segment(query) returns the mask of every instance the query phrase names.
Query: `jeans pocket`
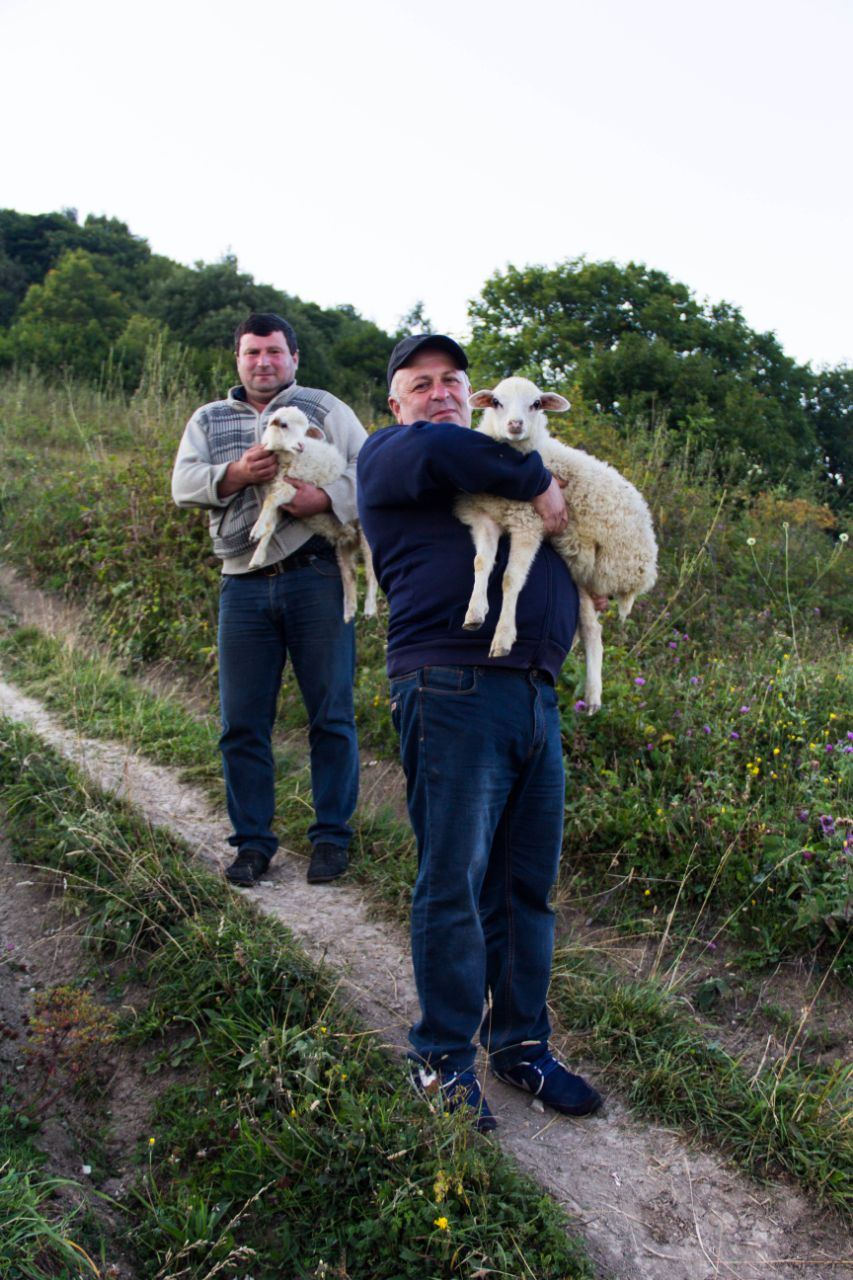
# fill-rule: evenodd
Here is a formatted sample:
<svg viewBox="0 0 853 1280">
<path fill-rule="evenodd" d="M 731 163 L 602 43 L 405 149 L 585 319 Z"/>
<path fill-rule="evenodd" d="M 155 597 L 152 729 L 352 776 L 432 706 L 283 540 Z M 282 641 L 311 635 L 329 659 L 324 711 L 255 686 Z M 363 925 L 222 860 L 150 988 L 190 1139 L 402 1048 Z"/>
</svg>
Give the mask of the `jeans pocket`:
<svg viewBox="0 0 853 1280">
<path fill-rule="evenodd" d="M 402 676 L 393 678 L 390 682 L 389 688 L 390 702 L 390 712 L 393 726 L 399 736 L 401 732 L 403 709 L 403 704 L 407 696 L 416 691 L 418 686 L 418 672 L 413 672 Z"/>
<path fill-rule="evenodd" d="M 477 668 L 470 666 L 430 666 L 422 669 L 420 687 L 424 693 L 447 694 L 463 694 L 477 692 Z"/>
<path fill-rule="evenodd" d="M 340 572 L 337 560 L 334 557 L 330 558 L 323 556 L 316 556 L 311 561 L 309 566 L 312 571 L 322 578 L 329 578 L 340 577 Z"/>
</svg>

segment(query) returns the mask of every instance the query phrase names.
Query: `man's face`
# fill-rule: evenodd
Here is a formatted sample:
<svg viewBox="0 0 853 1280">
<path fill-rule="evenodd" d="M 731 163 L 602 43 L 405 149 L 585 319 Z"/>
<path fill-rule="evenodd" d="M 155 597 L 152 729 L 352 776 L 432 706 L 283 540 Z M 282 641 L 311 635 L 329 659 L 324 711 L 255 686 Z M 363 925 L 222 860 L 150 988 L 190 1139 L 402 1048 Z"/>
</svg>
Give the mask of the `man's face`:
<svg viewBox="0 0 853 1280">
<path fill-rule="evenodd" d="M 284 334 L 277 331 L 265 336 L 242 334 L 236 358 L 238 375 L 250 399 L 259 403 L 268 403 L 283 385 L 291 383 L 294 379 L 300 354 L 290 352 Z"/>
<path fill-rule="evenodd" d="M 389 396 L 389 405 L 398 423 L 409 424 L 417 421 L 452 422 L 469 427 L 471 420 L 471 410 L 466 402 L 471 388 L 465 372 L 457 368 L 451 356 L 439 349 L 424 348 L 418 351 L 408 364 L 397 372 L 394 381 L 394 395 Z"/>
</svg>

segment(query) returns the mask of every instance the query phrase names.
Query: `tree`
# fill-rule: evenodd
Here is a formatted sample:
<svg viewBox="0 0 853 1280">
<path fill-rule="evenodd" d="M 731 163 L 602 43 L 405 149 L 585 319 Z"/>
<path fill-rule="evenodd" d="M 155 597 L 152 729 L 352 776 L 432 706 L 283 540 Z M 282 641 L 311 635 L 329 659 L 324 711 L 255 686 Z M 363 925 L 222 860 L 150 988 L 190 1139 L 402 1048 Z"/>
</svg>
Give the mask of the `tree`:
<svg viewBox="0 0 853 1280">
<path fill-rule="evenodd" d="M 640 264 L 588 263 L 580 257 L 550 268 L 534 266 L 494 274 L 470 309 L 473 331 L 470 353 L 480 375 L 497 379 L 518 371 L 548 385 L 578 383 L 586 400 L 625 428 L 640 419 L 664 415 L 677 433 L 695 435 L 700 422 L 704 445 L 742 449 L 777 477 L 793 469 L 815 469 L 818 453 L 814 425 L 806 410 L 813 375 L 784 354 L 774 335 L 750 331 L 738 309 L 727 303 L 701 305 L 686 286 Z"/>
<path fill-rule="evenodd" d="M 69 371 L 80 377 L 99 378 L 112 344 L 122 331 L 129 316 L 129 308 L 110 287 L 95 265 L 91 255 L 82 249 L 66 252 L 56 268 L 49 271 L 43 284 L 31 285 L 8 336 L 11 348 L 17 360 L 32 362 L 49 375 Z"/>
<path fill-rule="evenodd" d="M 824 369 L 817 374 L 808 409 L 836 498 L 850 500 L 851 481 L 853 477 L 853 369 L 842 366 Z"/>
</svg>

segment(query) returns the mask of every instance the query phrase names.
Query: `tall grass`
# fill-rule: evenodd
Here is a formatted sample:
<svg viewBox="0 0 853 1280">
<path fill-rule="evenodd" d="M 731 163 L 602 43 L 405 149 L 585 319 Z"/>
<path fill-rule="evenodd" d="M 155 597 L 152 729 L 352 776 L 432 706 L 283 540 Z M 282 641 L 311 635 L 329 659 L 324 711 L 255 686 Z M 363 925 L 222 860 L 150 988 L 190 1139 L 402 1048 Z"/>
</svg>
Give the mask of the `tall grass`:
<svg viewBox="0 0 853 1280">
<path fill-rule="evenodd" d="M 132 1018 L 112 1033 L 151 1047 L 151 1072 L 169 1071 L 148 1131 L 138 1144 L 139 1178 L 127 1205 L 126 1239 L 142 1274 L 164 1280 L 205 1280 L 219 1273 L 265 1277 L 347 1274 L 401 1280 L 489 1274 L 509 1277 L 527 1273 L 549 1280 L 589 1277 L 592 1272 L 556 1206 L 459 1117 L 432 1117 L 366 1033 L 334 1000 L 331 979 L 308 960 L 281 925 L 254 912 L 223 883 L 195 865 L 178 843 L 99 794 L 28 734 L 0 720 L 0 794 L 15 856 L 58 873 L 72 898 L 95 956 L 116 984 L 132 971 L 141 991 Z"/>
</svg>

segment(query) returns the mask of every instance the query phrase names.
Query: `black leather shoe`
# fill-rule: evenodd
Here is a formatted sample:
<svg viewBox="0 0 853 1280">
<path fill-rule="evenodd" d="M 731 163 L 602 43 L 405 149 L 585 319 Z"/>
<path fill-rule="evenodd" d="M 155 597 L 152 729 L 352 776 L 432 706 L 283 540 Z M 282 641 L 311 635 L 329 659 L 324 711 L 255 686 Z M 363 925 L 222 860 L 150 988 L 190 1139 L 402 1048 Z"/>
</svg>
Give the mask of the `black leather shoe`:
<svg viewBox="0 0 853 1280">
<path fill-rule="evenodd" d="M 269 865 L 270 859 L 259 850 L 252 848 L 246 848 L 240 850 L 236 859 L 225 871 L 226 878 L 232 883 L 240 887 L 250 887 L 256 884 L 265 873 Z"/>
<path fill-rule="evenodd" d="M 312 883 L 323 883 L 336 879 L 346 871 L 348 866 L 348 854 L 346 848 L 326 842 L 319 842 L 314 845 L 307 874 L 307 882 Z"/>
</svg>

